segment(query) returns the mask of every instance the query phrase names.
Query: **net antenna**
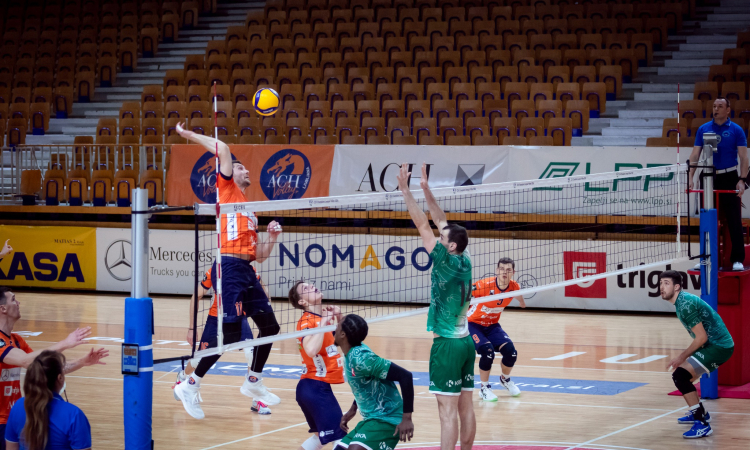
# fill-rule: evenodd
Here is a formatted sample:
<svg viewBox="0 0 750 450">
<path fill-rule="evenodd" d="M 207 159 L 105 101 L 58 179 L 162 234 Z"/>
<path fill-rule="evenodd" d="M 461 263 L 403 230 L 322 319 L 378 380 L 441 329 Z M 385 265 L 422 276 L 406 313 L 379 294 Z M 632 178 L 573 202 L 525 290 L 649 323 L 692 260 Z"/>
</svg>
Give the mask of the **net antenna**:
<svg viewBox="0 0 750 450">
<path fill-rule="evenodd" d="M 450 221 L 468 227 L 474 281 L 493 275 L 498 258 L 508 256 L 516 261 L 516 277 L 523 290 L 481 298 L 481 302 L 521 295 L 527 296 L 555 289 L 587 289 L 599 280 L 625 273 L 689 261 L 683 249 L 689 246 L 675 247 L 675 238 L 680 241 L 678 206 L 685 193 L 678 179 L 685 174 L 685 166 L 674 164 L 646 169 L 480 185 L 439 188 L 431 190 Z M 253 213 L 259 218 L 258 232 L 274 219 L 285 229 L 268 260 L 254 263 L 272 301 L 274 313 L 281 329 L 279 334 L 196 351 L 195 358 L 333 330 L 334 326 L 297 331 L 296 326 L 302 312 L 290 305 L 287 294 L 296 281 L 305 280 L 322 290 L 324 303 L 338 305 L 342 314 L 355 313 L 372 323 L 425 313 L 430 300 L 432 261 L 414 229 L 401 193 L 389 192 L 357 195 L 209 205 L 196 205 L 195 213 L 201 216 Z M 198 253 L 215 253 L 222 222 L 217 218 L 214 230 L 200 230 Z M 421 188 L 412 191 L 419 206 L 428 211 Z M 205 307 L 195 319 L 196 326 L 204 322 Z M 218 296 L 220 272 L 215 278 Z"/>
<path fill-rule="evenodd" d="M 220 161 L 218 149 L 218 112 L 216 83 L 215 80 L 213 86 L 214 94 L 213 98 L 214 102 L 214 117 L 216 145 L 215 150 L 216 182 L 215 184 L 216 194 L 215 212 L 216 216 L 216 240 L 217 244 L 215 253 L 216 271 L 214 278 L 216 282 L 215 290 L 217 303 L 217 353 L 223 353 L 223 314 L 222 287 L 221 256 L 221 207 L 219 187 L 219 177 L 221 177 L 220 166 Z M 196 298 L 195 301 L 200 301 Z"/>
<path fill-rule="evenodd" d="M 676 156 L 677 160 L 676 164 L 679 172 L 680 164 L 680 141 L 681 137 L 680 122 L 681 115 L 680 110 L 680 83 L 677 83 L 677 154 Z M 676 219 L 678 230 L 681 226 L 680 200 L 678 196 L 676 208 Z M 676 236 L 676 253 L 678 256 L 681 252 L 681 237 L 679 231 Z M 677 179 L 677 191 L 680 192 L 680 177 L 678 174 Z M 687 180 L 686 190 L 689 186 L 690 180 Z M 688 227 L 690 225 L 689 211 L 688 213 Z M 688 247 L 690 244 L 688 241 Z"/>
</svg>

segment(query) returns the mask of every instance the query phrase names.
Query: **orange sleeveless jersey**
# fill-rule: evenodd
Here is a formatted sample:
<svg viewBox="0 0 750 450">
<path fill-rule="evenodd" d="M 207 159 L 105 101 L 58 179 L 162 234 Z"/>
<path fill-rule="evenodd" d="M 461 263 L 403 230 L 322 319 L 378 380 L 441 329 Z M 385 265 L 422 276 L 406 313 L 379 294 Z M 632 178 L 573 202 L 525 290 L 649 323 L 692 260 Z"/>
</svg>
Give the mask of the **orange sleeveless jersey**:
<svg viewBox="0 0 750 450">
<path fill-rule="evenodd" d="M 0 331 L 0 392 L 0 424 L 6 424 L 11 409 L 17 400 L 21 398 L 21 387 L 20 383 L 21 375 L 21 367 L 11 365 L 3 363 L 5 357 L 11 348 L 16 348 L 30 354 L 34 350 L 18 335 L 13 333 L 9 336 Z"/>
<path fill-rule="evenodd" d="M 256 216 L 251 212 L 235 212 L 222 215 L 221 248 L 222 254 L 245 254 L 250 256 L 250 261 L 256 260 L 257 235 L 256 231 L 258 222 Z M 224 204 L 231 203 L 243 203 L 248 201 L 231 176 L 227 181 L 220 173 L 216 181 L 220 196 L 220 203 Z"/>
<path fill-rule="evenodd" d="M 207 291 L 211 289 L 212 287 L 211 272 L 210 268 L 204 275 L 203 281 L 199 284 Z M 209 311 L 209 316 L 217 317 L 217 301 L 215 297 L 214 297 L 212 305 Z M 256 276 L 259 281 L 261 281 L 260 275 L 256 273 Z"/>
<path fill-rule="evenodd" d="M 509 305 L 513 297 L 500 300 L 491 301 L 475 304 L 471 306 L 467 313 L 468 321 L 483 326 L 488 326 L 499 322 L 500 316 L 505 307 Z M 473 286 L 473 297 L 478 298 L 512 291 L 521 290 L 519 285 L 516 281 L 511 280 L 507 289 L 502 292 L 497 286 L 496 281 L 496 277 L 490 277 L 477 281 Z"/>
<path fill-rule="evenodd" d="M 332 332 L 327 332 L 324 337 L 322 346 L 318 354 L 313 358 L 309 357 L 305 351 L 302 344 L 302 338 L 297 338 L 298 345 L 305 368 L 301 378 L 306 378 L 318 380 L 331 384 L 339 384 L 344 383 L 343 368 L 343 360 L 334 341 L 334 337 Z M 322 317 L 313 313 L 305 312 L 297 323 L 297 331 L 319 327 Z"/>
</svg>

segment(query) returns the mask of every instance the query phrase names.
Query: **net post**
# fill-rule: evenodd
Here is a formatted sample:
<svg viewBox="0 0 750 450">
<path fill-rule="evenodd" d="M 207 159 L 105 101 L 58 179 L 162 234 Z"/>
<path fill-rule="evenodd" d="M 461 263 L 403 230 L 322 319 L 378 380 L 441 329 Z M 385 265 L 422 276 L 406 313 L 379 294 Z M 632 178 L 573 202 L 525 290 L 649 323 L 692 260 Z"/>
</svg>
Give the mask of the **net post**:
<svg viewBox="0 0 750 450">
<path fill-rule="evenodd" d="M 216 285 L 214 286 L 217 305 L 217 346 L 219 354 L 223 353 L 223 315 L 222 282 L 221 259 L 221 233 L 222 229 L 221 224 L 220 196 L 218 179 L 222 176 L 220 172 L 220 162 L 218 144 L 217 106 L 216 85 L 214 81 L 214 113 L 215 135 L 216 142 L 215 149 L 216 183 L 216 231 L 217 236 L 216 259 L 216 272 L 213 276 L 216 281 Z"/>
<path fill-rule="evenodd" d="M 124 375 L 123 386 L 123 396 L 125 447 L 129 449 L 148 450 L 153 447 L 152 434 L 153 368 L 152 335 L 153 331 L 153 306 L 152 299 L 148 297 L 149 244 L 148 233 L 148 195 L 146 189 L 132 189 L 133 204 L 131 208 L 132 274 L 131 297 L 125 299 L 125 312 L 124 343 L 138 344 L 138 375 Z"/>
<path fill-rule="evenodd" d="M 714 202 L 714 182 L 713 154 L 717 150 L 718 136 L 713 133 L 705 133 L 702 152 L 708 174 L 704 173 L 703 196 L 703 207 L 700 214 L 700 226 L 701 255 L 705 255 L 701 262 L 701 279 L 706 281 L 701 283 L 701 298 L 715 310 L 718 310 L 718 272 L 719 268 L 718 253 L 718 215 Z M 711 377 L 707 374 L 702 375 L 700 379 L 701 393 L 701 398 L 718 399 L 718 369 Z"/>
<path fill-rule="evenodd" d="M 676 243 L 676 257 L 679 257 L 681 253 L 681 224 L 680 197 L 681 193 L 680 186 L 680 141 L 681 137 L 680 132 L 680 85 L 678 82 L 677 87 L 677 130 L 678 134 L 677 143 L 677 171 L 676 175 L 677 179 L 677 194 L 676 217 L 677 224 Z M 689 212 L 688 215 L 688 227 L 690 223 L 689 218 Z M 688 241 L 688 246 L 691 244 Z"/>
</svg>

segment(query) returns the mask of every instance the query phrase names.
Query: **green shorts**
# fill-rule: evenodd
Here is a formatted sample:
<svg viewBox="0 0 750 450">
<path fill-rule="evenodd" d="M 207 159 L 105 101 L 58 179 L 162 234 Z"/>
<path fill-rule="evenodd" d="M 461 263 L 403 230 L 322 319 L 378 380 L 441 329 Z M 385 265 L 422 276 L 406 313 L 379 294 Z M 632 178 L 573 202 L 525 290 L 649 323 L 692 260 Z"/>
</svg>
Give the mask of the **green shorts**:
<svg viewBox="0 0 750 450">
<path fill-rule="evenodd" d="M 734 347 L 728 348 L 724 348 L 709 344 L 706 344 L 691 355 L 687 361 L 694 369 L 698 376 L 712 372 L 727 361 L 733 355 Z"/>
<path fill-rule="evenodd" d="M 393 450 L 396 446 L 399 440 L 399 436 L 396 432 L 396 425 L 377 419 L 361 420 L 355 428 L 340 441 L 339 445 L 345 448 L 355 444 L 363 447 L 367 450 Z"/>
<path fill-rule="evenodd" d="M 429 391 L 434 394 L 458 396 L 462 390 L 472 391 L 475 385 L 474 368 L 476 355 L 474 344 L 470 336 L 460 338 L 448 338 L 438 337 L 434 339 L 430 354 L 429 367 L 429 376 L 430 380 Z"/>
</svg>

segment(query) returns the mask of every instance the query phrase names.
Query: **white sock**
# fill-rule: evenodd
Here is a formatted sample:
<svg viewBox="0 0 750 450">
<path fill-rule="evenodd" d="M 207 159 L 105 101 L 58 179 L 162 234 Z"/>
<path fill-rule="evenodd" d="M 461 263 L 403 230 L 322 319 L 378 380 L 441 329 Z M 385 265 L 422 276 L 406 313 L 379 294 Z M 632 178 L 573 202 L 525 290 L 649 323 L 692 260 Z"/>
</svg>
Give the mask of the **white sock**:
<svg viewBox="0 0 750 450">
<path fill-rule="evenodd" d="M 492 388 L 491 387 L 491 385 L 489 381 L 487 382 L 481 382 L 482 387 Z"/>
<path fill-rule="evenodd" d="M 509 374 L 507 377 L 505 374 L 501 374 L 501 378 L 506 381 L 510 379 L 510 378 Z"/>
<path fill-rule="evenodd" d="M 689 409 L 691 412 L 695 411 L 700 407 L 701 403 L 700 402 L 697 404 L 689 407 Z"/>
<path fill-rule="evenodd" d="M 190 375 L 189 379 L 192 379 L 194 382 L 195 383 L 191 383 L 188 381 L 189 386 L 190 384 L 195 385 L 195 387 L 200 387 L 200 384 L 202 377 L 197 376 L 195 372 Z"/>
<path fill-rule="evenodd" d="M 249 381 L 254 383 L 260 381 L 262 378 L 262 373 L 258 373 L 253 371 L 248 368 L 247 376 L 248 380 Z M 256 380 L 252 380 L 253 376 Z"/>
</svg>

